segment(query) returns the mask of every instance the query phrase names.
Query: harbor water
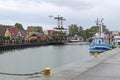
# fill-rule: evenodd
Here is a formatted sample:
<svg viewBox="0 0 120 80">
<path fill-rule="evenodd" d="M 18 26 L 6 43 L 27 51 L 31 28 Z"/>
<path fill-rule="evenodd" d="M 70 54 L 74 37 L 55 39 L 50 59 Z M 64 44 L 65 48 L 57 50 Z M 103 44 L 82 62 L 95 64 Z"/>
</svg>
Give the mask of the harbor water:
<svg viewBox="0 0 120 80">
<path fill-rule="evenodd" d="M 11 50 L 7 51 L 0 51 L 0 72 L 13 73 L 32 73 L 37 72 L 42 70 L 46 67 L 56 68 L 64 65 L 72 63 L 79 60 L 86 60 L 92 57 L 92 56 L 89 52 L 89 45 L 73 44 L 74 45 L 71 44 L 67 45 L 52 45 L 46 46 L 34 47 L 22 49 Z M 30 77 L 27 76 L 20 76 L 6 75 L 0 74 L 0 80 L 25 80 Z"/>
</svg>

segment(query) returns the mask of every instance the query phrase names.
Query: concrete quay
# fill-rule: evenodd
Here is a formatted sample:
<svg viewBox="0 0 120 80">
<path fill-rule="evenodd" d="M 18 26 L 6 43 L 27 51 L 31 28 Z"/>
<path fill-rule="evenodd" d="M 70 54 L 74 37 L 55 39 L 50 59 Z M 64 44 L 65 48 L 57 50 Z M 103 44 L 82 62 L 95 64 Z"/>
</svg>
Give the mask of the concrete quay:
<svg viewBox="0 0 120 80">
<path fill-rule="evenodd" d="M 62 66 L 58 68 L 52 69 L 51 72 L 52 76 L 47 77 L 43 75 L 36 76 L 30 77 L 32 78 L 27 78 L 27 80 L 120 80 L 120 69 L 119 71 L 120 67 L 120 48 L 117 48 L 109 51 L 103 52 L 105 53 L 100 53 L 97 58 L 93 58 L 95 57 L 89 59 L 85 61 L 79 61 L 69 64 Z"/>
</svg>

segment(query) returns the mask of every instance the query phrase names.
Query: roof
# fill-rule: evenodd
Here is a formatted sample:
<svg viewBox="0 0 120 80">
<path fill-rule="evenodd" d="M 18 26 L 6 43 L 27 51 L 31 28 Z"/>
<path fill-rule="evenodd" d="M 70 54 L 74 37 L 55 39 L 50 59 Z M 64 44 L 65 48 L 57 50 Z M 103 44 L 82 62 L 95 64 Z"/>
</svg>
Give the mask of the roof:
<svg viewBox="0 0 120 80">
<path fill-rule="evenodd" d="M 27 30 L 30 31 L 35 31 L 42 30 L 42 27 L 40 26 L 28 26 Z"/>
<path fill-rule="evenodd" d="M 12 37 L 13 36 L 17 36 L 19 31 L 19 29 L 14 27 L 10 27 L 9 30 L 9 31 Z"/>
<path fill-rule="evenodd" d="M 8 27 L 5 27 L 0 25 L 0 36 L 4 36 L 5 33 Z"/>
<path fill-rule="evenodd" d="M 54 30 L 47 30 L 49 34 L 50 33 L 56 31 Z"/>
<path fill-rule="evenodd" d="M 26 30 L 20 30 L 21 34 L 21 36 L 25 37 L 26 35 Z"/>
</svg>

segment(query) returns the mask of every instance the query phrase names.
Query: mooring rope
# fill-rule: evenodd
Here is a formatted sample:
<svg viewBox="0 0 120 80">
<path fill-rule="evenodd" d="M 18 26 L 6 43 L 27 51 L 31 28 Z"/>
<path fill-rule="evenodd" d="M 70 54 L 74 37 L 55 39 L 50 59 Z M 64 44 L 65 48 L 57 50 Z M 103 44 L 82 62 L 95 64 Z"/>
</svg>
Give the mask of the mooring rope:
<svg viewBox="0 0 120 80">
<path fill-rule="evenodd" d="M 0 74 L 4 75 L 8 75 L 19 76 L 30 76 L 39 74 L 43 74 L 44 71 L 40 71 L 40 72 L 28 73 L 24 74 L 14 73 L 10 73 L 0 72 Z"/>
</svg>

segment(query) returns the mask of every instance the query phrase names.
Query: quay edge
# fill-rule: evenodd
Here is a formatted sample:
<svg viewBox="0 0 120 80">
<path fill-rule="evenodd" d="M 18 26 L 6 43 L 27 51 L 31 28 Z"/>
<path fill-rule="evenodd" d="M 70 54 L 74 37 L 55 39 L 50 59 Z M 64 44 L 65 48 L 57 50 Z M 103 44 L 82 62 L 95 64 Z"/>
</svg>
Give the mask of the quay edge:
<svg viewBox="0 0 120 80">
<path fill-rule="evenodd" d="M 64 45 L 66 43 L 64 42 L 54 42 L 48 41 L 46 42 L 35 43 L 31 43 L 19 44 L 10 44 L 0 45 L 0 50 L 9 50 L 22 48 L 37 47 L 41 46 L 54 45 Z"/>
</svg>

